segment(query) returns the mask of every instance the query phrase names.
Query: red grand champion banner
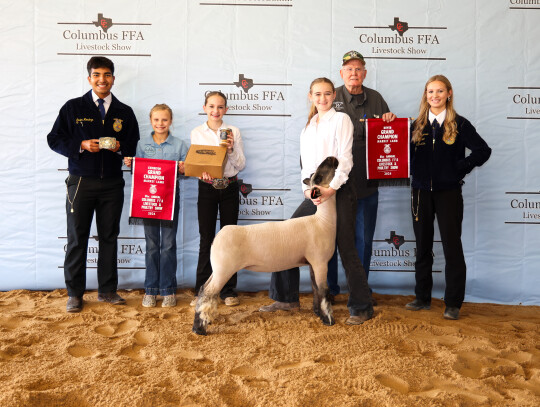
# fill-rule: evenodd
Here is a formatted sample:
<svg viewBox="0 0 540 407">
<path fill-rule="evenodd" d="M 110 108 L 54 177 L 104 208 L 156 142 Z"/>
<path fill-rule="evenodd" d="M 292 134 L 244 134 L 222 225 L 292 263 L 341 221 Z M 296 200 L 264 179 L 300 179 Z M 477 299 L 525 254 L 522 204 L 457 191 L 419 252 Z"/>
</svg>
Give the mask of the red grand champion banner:
<svg viewBox="0 0 540 407">
<path fill-rule="evenodd" d="M 158 219 L 163 220 L 173 220 L 176 193 L 177 161 L 142 158 L 134 157 L 132 163 L 133 168 L 131 201 L 130 210 L 130 217 Z"/>
<path fill-rule="evenodd" d="M 409 178 L 409 139 L 409 118 L 397 118 L 389 124 L 380 119 L 366 119 L 366 147 L 367 179 L 386 179 Z"/>
</svg>

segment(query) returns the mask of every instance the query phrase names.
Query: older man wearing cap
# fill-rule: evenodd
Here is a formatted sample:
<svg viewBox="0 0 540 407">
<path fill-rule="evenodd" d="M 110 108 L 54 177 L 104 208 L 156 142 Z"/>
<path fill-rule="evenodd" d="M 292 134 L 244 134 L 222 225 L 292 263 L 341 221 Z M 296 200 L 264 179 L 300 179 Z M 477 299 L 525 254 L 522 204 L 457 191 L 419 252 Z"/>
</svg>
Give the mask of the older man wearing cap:
<svg viewBox="0 0 540 407">
<path fill-rule="evenodd" d="M 381 93 L 362 85 L 367 73 L 363 56 L 358 52 L 353 50 L 348 52 L 343 56 L 340 74 L 345 84 L 336 89 L 336 97 L 333 103 L 335 111 L 348 113 L 354 125 L 353 157 L 354 163 L 350 176 L 354 183 L 357 194 L 357 203 L 355 241 L 359 256 L 365 269 L 366 277 L 368 277 L 372 251 L 372 245 L 376 221 L 378 205 L 378 186 L 377 181 L 367 180 L 366 167 L 366 148 L 365 125 L 364 119 L 375 118 L 381 118 L 389 123 L 397 117 L 391 112 Z M 331 298 L 339 293 L 340 288 L 337 282 L 337 253 L 329 263 L 328 276 L 329 289 Z"/>
</svg>

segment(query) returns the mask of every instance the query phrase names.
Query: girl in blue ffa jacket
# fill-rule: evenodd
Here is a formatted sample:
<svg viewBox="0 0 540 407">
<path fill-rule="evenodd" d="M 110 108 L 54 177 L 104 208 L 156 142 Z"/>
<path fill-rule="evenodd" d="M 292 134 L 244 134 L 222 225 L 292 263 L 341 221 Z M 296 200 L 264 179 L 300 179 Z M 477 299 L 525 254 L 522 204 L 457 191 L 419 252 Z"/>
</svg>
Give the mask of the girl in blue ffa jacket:
<svg viewBox="0 0 540 407">
<path fill-rule="evenodd" d="M 145 262 L 146 260 L 145 293 L 142 303 L 143 307 L 155 307 L 158 293 L 163 297 L 162 307 L 171 307 L 176 305 L 176 298 L 177 282 L 176 278 L 177 258 L 177 252 L 176 237 L 178 226 L 179 197 L 177 184 L 173 222 L 151 219 L 144 219 L 144 226 L 146 246 Z M 137 146 L 136 157 L 179 161 L 178 167 L 179 173 L 184 173 L 184 161 L 187 151 L 184 141 L 172 136 L 169 131 L 172 121 L 172 111 L 167 104 L 157 104 L 150 110 L 150 121 L 154 131 L 148 136 L 142 137 Z M 131 158 L 125 157 L 124 161 L 127 166 L 131 167 Z"/>
<path fill-rule="evenodd" d="M 490 156 L 491 150 L 469 121 L 455 112 L 453 105 L 453 91 L 449 81 L 444 75 L 435 75 L 427 81 L 420 105 L 420 110 L 417 120 L 411 125 L 411 158 L 412 191 L 411 200 L 413 224 L 417 248 L 415 271 L 416 285 L 415 289 L 416 299 L 405 306 L 408 310 L 430 309 L 431 300 L 433 259 L 432 254 L 435 214 L 438 221 L 445 259 L 445 275 L 446 287 L 444 299 L 446 307 L 443 318 L 455 320 L 459 318 L 459 312 L 464 299 L 466 278 L 466 268 L 461 239 L 461 227 L 463 216 L 463 204 L 462 191 L 463 179 L 474 167 L 483 165 Z M 472 151 L 465 157 L 465 148 Z"/>
</svg>

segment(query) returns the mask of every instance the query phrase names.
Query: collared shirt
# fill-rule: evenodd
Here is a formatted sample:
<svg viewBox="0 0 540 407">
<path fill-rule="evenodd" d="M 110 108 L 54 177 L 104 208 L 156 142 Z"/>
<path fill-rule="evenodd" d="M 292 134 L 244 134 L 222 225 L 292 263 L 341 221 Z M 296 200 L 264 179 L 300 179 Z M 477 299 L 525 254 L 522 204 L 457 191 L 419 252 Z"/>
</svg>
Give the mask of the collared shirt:
<svg viewBox="0 0 540 407">
<path fill-rule="evenodd" d="M 330 156 L 334 156 L 338 159 L 339 163 L 334 177 L 330 183 L 330 187 L 336 190 L 340 188 L 348 179 L 349 173 L 353 165 L 352 153 L 353 135 L 353 125 L 348 115 L 337 112 L 332 108 L 321 117 L 317 124 L 318 114 L 313 117 L 307 127 L 303 129 L 300 138 L 300 148 L 302 164 L 301 176 L 301 180 L 308 178 L 315 172 L 317 168 L 323 160 Z M 302 183 L 302 187 L 304 191 L 310 187 Z"/>
<path fill-rule="evenodd" d="M 442 126 L 443 121 L 444 122 L 446 115 L 446 108 L 444 111 L 437 115 L 433 114 L 429 109 L 428 119 L 431 125 L 433 124 L 433 120 L 436 119 L 439 125 Z"/>
<path fill-rule="evenodd" d="M 232 130 L 234 143 L 233 148 L 233 152 L 228 153 L 228 159 L 224 171 L 224 177 L 232 177 L 245 168 L 245 158 L 243 150 L 243 144 L 239 129 L 236 127 L 223 123 L 218 130 L 217 133 L 208 127 L 206 122 L 192 130 L 191 135 L 191 145 L 204 145 L 219 146 L 220 140 L 219 135 L 219 130 L 228 128 Z"/>
<path fill-rule="evenodd" d="M 108 93 L 110 94 L 104 98 L 103 97 L 104 102 L 103 106 L 104 104 L 105 113 L 107 113 L 109 108 L 112 101 L 112 93 Z M 98 100 L 101 98 L 98 96 L 92 91 L 91 94 L 92 94 L 92 98 L 96 106 L 99 108 L 99 105 Z"/>
<path fill-rule="evenodd" d="M 142 137 L 137 144 L 136 157 L 178 161 L 184 161 L 188 150 L 186 143 L 182 140 L 169 134 L 166 140 L 160 144 L 158 144 L 153 140 L 153 131 L 151 135 Z"/>
</svg>

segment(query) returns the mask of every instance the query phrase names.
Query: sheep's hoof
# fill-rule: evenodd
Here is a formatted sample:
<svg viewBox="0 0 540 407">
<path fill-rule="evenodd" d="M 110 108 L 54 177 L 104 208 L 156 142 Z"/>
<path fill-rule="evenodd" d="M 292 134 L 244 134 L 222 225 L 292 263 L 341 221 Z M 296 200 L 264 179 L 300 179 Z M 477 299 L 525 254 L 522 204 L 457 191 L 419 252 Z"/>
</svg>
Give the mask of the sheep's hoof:
<svg viewBox="0 0 540 407">
<path fill-rule="evenodd" d="M 331 326 L 335 324 L 335 320 L 333 317 L 333 316 L 320 315 L 320 318 L 323 324 L 327 326 Z"/>
<path fill-rule="evenodd" d="M 196 313 L 195 316 L 192 331 L 193 332 L 199 335 L 207 335 L 206 327 L 201 319 L 199 313 Z"/>
</svg>

